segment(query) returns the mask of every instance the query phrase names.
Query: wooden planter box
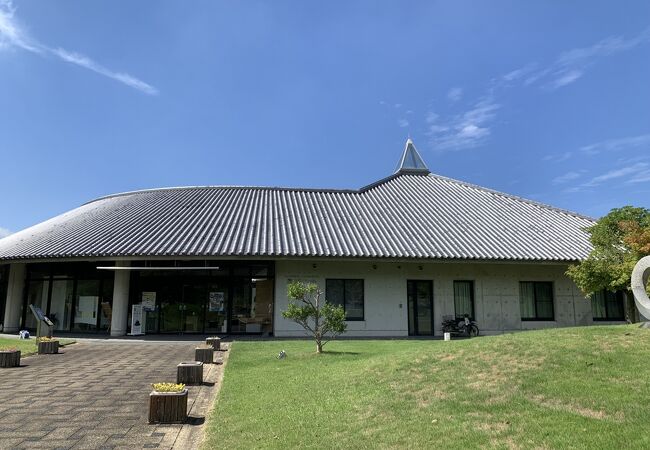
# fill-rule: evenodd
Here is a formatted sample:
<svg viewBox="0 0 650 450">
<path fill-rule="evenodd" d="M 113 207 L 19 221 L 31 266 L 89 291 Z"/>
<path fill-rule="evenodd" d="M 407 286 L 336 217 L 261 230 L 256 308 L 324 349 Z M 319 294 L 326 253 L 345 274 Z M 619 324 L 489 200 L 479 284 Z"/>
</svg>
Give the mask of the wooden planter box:
<svg viewBox="0 0 650 450">
<path fill-rule="evenodd" d="M 197 385 L 201 385 L 203 382 L 203 362 L 195 361 L 191 362 L 182 362 L 177 365 L 177 377 L 176 384 Z"/>
<path fill-rule="evenodd" d="M 150 393 L 149 408 L 149 423 L 182 423 L 186 421 L 187 417 L 188 390 L 184 389 L 181 393 L 164 393 L 153 391 Z"/>
<path fill-rule="evenodd" d="M 5 351 L 0 351 L 0 368 L 18 367 L 20 364 L 21 350 L 7 350 Z"/>
<path fill-rule="evenodd" d="M 59 349 L 59 342 L 60 341 L 57 340 L 53 341 L 39 341 L 38 344 L 38 354 L 57 354 Z"/>
<path fill-rule="evenodd" d="M 214 349 L 211 347 L 197 347 L 195 350 L 195 361 L 199 361 L 205 363 L 212 364 L 214 361 Z"/>
<path fill-rule="evenodd" d="M 219 351 L 220 349 L 220 343 L 221 339 L 218 337 L 211 337 L 206 339 L 206 345 L 211 346 L 212 346 L 214 350 Z"/>
</svg>

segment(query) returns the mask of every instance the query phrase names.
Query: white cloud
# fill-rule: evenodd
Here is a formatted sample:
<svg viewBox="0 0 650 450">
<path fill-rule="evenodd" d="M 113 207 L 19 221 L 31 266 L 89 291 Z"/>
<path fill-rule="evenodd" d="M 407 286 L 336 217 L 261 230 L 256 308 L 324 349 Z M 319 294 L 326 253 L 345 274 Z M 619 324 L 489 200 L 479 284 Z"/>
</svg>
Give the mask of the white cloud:
<svg viewBox="0 0 650 450">
<path fill-rule="evenodd" d="M 150 95 L 158 95 L 158 90 L 149 84 L 127 73 L 117 72 L 108 69 L 86 56 L 60 48 L 51 48 L 30 37 L 14 16 L 16 9 L 13 5 L 11 0 L 0 0 L 0 50 L 11 48 L 18 48 L 38 54 L 50 54 L 59 58 L 64 61 L 77 65 L 122 83 L 128 86 Z"/>
<path fill-rule="evenodd" d="M 32 43 L 30 38 L 24 32 L 21 26 L 19 26 L 15 18 L 15 8 L 10 0 L 0 0 L 0 49 L 6 48 L 17 47 L 39 54 L 42 50 L 38 44 Z"/>
<path fill-rule="evenodd" d="M 588 47 L 576 48 L 560 53 L 553 62 L 541 68 L 535 63 L 530 63 L 520 68 L 503 75 L 501 79 L 506 82 L 512 82 L 523 79 L 523 85 L 527 86 L 541 82 L 544 89 L 553 90 L 572 84 L 584 76 L 586 70 L 602 58 L 633 49 L 640 45 L 650 43 L 650 26 L 637 35 L 627 39 L 620 36 L 611 36 L 601 40 Z"/>
<path fill-rule="evenodd" d="M 582 176 L 583 175 L 579 172 L 575 171 L 571 171 L 564 174 L 554 178 L 552 181 L 553 184 L 562 184 L 576 179 Z"/>
<path fill-rule="evenodd" d="M 543 161 L 560 162 L 562 162 L 568 159 L 573 155 L 573 151 L 568 151 L 563 153 L 557 154 L 550 154 L 543 157 Z"/>
<path fill-rule="evenodd" d="M 429 138 L 431 146 L 436 150 L 458 150 L 476 147 L 483 144 L 492 133 L 492 127 L 500 107 L 497 98 L 499 91 L 516 86 L 537 85 L 547 90 L 554 90 L 574 83 L 583 77 L 589 67 L 599 58 L 634 48 L 650 41 L 650 27 L 632 38 L 610 37 L 602 40 L 589 47 L 572 49 L 561 53 L 549 64 L 545 67 L 537 63 L 530 63 L 491 80 L 484 96 L 477 101 L 472 108 L 463 113 L 443 117 L 430 110 L 425 118 L 427 126 L 426 134 Z M 578 151 L 567 151 L 559 154 L 549 154 L 543 157 L 543 161 L 562 162 L 576 155 Z M 453 88 L 446 95 L 453 103 L 462 97 L 463 91 L 459 88 Z M 613 145 L 640 145 L 632 140 L 622 143 L 617 143 Z M 587 152 L 590 146 L 586 146 L 582 151 Z"/>
<path fill-rule="evenodd" d="M 619 36 L 610 36 L 588 47 L 571 49 L 562 53 L 557 59 L 557 63 L 564 66 L 569 66 L 578 63 L 591 60 L 598 57 L 607 56 L 623 51 L 631 49 L 650 40 L 650 28 L 647 28 L 639 34 L 629 39 Z"/>
<path fill-rule="evenodd" d="M 0 239 L 5 237 L 11 235 L 12 233 L 9 229 L 1 227 L 0 228 Z"/>
<path fill-rule="evenodd" d="M 439 115 L 433 112 L 429 111 L 427 114 L 426 121 L 428 124 L 432 124 L 438 120 L 439 116 Z"/>
<path fill-rule="evenodd" d="M 606 140 L 581 147 L 580 151 L 585 154 L 590 155 L 596 155 L 602 152 L 620 151 L 631 148 L 646 147 L 650 147 L 650 134 L 646 134 L 644 135 L 634 136 L 612 139 Z"/>
<path fill-rule="evenodd" d="M 567 189 L 566 192 L 577 192 L 586 188 L 590 188 L 598 186 L 608 182 L 613 182 L 622 178 L 629 178 L 625 181 L 628 183 L 633 183 L 642 182 L 650 180 L 650 164 L 645 162 L 640 162 L 632 165 L 610 170 L 593 178 L 587 182 L 571 188 Z"/>
<path fill-rule="evenodd" d="M 405 128 L 409 126 L 409 121 L 406 119 L 399 119 L 398 121 L 398 125 L 403 128 Z"/>
<path fill-rule="evenodd" d="M 456 101 L 460 100 L 463 94 L 463 89 L 459 87 L 454 87 L 449 90 L 447 94 L 447 98 L 452 102 L 456 102 Z"/>
<path fill-rule="evenodd" d="M 519 80 L 525 76 L 529 74 L 536 69 L 536 64 L 531 63 L 523 67 L 514 70 L 502 76 L 502 80 L 506 82 L 513 82 Z"/>
<path fill-rule="evenodd" d="M 551 88 L 556 89 L 565 86 L 574 82 L 581 78 L 584 72 L 582 70 L 572 69 L 562 72 L 560 72 L 554 80 L 550 84 Z"/>
<path fill-rule="evenodd" d="M 584 185 L 587 186 L 595 186 L 601 184 L 606 181 L 623 177 L 640 172 L 648 167 L 648 163 L 637 163 L 633 165 L 609 171 L 599 176 L 595 177 Z"/>
<path fill-rule="evenodd" d="M 579 153 L 590 156 L 598 155 L 603 152 L 612 152 L 647 147 L 648 151 L 647 153 L 650 154 L 650 134 L 634 136 L 605 140 L 580 147 Z M 543 161 L 558 162 L 562 162 L 576 155 L 577 151 L 568 151 L 566 152 L 546 155 L 542 159 Z M 626 163 L 635 162 L 641 159 L 648 159 L 645 157 L 619 159 L 618 163 Z"/>
<path fill-rule="evenodd" d="M 630 183 L 638 183 L 650 181 L 650 169 L 646 169 L 648 170 L 644 170 L 640 171 L 632 176 L 627 182 Z"/>
<path fill-rule="evenodd" d="M 70 63 L 75 64 L 120 82 L 126 85 L 139 90 L 150 95 L 154 95 L 158 94 L 158 90 L 152 86 L 126 73 L 113 72 L 97 63 L 85 56 L 74 52 L 67 51 L 61 48 L 52 49 L 52 53 L 58 56 L 63 60 Z"/>
<path fill-rule="evenodd" d="M 433 148 L 440 151 L 447 150 L 459 150 L 476 147 L 484 142 L 491 132 L 490 125 L 495 117 L 497 109 L 501 106 L 488 96 L 480 100 L 470 109 L 460 114 L 451 117 L 445 120 L 441 120 L 437 114 L 430 112 L 427 117 L 428 128 L 427 133 Z"/>
</svg>

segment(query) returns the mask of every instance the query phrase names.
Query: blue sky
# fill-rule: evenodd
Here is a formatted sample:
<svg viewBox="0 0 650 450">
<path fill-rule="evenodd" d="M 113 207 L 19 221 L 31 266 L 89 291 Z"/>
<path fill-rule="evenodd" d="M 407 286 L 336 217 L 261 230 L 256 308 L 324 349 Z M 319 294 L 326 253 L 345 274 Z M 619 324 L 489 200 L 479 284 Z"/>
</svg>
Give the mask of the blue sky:
<svg viewBox="0 0 650 450">
<path fill-rule="evenodd" d="M 409 2 L 348 1 L 184 2 L 149 1 L 0 1 L 0 234 L 16 231 L 73 208 L 90 199 L 115 192 L 165 186 L 221 184 L 357 188 L 391 174 L 409 134 L 433 172 L 598 217 L 612 208 L 628 204 L 650 206 L 650 3 L 646 1 L 606 2 L 437 1 Z"/>
</svg>

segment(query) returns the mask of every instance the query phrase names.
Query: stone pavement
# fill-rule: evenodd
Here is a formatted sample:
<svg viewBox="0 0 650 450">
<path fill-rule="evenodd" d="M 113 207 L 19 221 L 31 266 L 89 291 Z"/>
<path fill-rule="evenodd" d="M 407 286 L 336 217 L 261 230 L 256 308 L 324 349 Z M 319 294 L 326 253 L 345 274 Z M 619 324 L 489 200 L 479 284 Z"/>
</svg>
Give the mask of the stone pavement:
<svg viewBox="0 0 650 450">
<path fill-rule="evenodd" d="M 188 425 L 151 425 L 147 424 L 148 400 L 152 382 L 163 381 L 175 382 L 177 363 L 193 360 L 195 343 L 94 341 L 87 340 L 64 347 L 59 355 L 42 355 L 22 358 L 20 368 L 0 369 L 0 449 L 36 448 L 41 449 L 78 449 L 149 448 L 172 449 L 183 429 L 185 448 L 194 447 L 197 442 L 196 433 L 187 428 L 195 428 L 203 422 L 202 417 L 191 418 Z M 216 394 L 216 385 L 189 388 L 188 410 L 196 402 L 202 416 Z M 223 366 L 206 366 L 212 382 Z M 194 437 L 188 438 L 187 433 L 193 433 Z"/>
</svg>

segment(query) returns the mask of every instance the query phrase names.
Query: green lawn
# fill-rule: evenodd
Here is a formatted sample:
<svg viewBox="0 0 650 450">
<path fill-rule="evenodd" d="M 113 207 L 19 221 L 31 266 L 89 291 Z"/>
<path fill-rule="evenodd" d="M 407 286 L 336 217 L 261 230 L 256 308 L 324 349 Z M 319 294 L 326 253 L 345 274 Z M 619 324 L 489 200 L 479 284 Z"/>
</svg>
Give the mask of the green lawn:
<svg viewBox="0 0 650 450">
<path fill-rule="evenodd" d="M 17 338 L 0 338 L 0 349 L 9 348 L 16 348 L 21 350 L 21 357 L 32 355 L 37 353 L 37 349 L 36 338 L 32 337 L 32 338 L 26 340 L 22 340 Z M 62 339 L 60 341 L 60 345 L 69 345 L 75 341 Z"/>
<path fill-rule="evenodd" d="M 335 341 L 325 346 L 326 354 L 314 355 L 314 343 L 306 341 L 237 342 L 233 344 L 221 392 L 208 419 L 205 448 L 255 448 L 259 447 L 360 448 L 586 448 L 650 448 L 650 331 L 632 326 L 600 326 L 538 331 L 454 341 L 380 340 Z M 287 350 L 288 359 L 278 360 L 276 356 L 281 349 Z"/>
</svg>

